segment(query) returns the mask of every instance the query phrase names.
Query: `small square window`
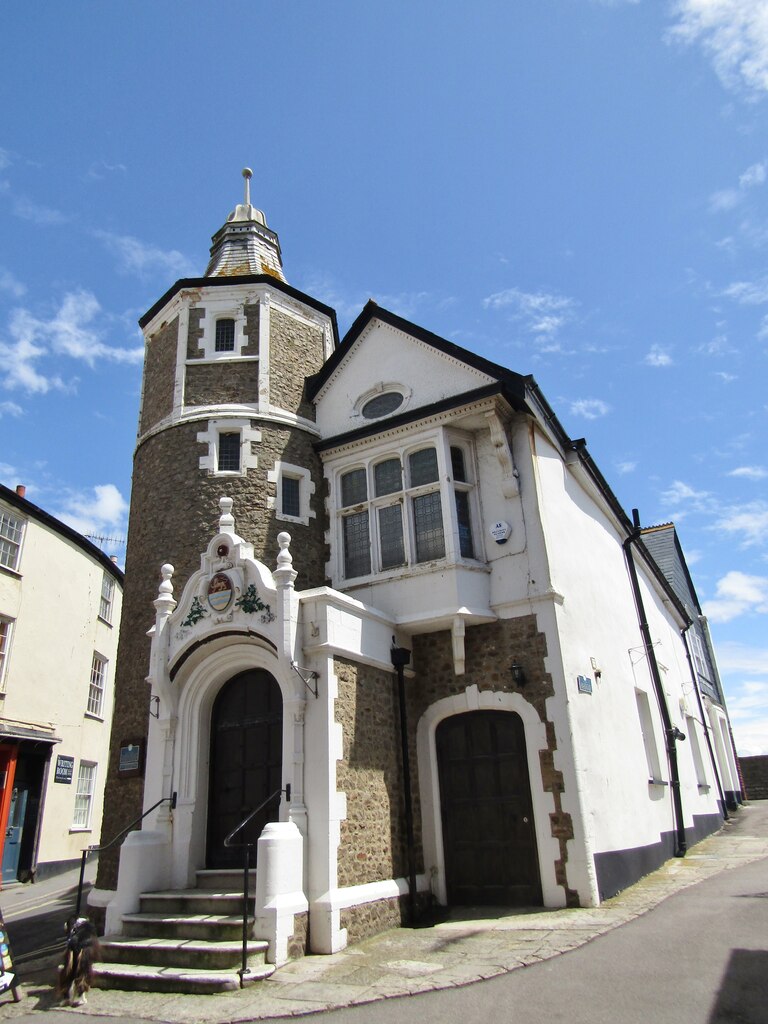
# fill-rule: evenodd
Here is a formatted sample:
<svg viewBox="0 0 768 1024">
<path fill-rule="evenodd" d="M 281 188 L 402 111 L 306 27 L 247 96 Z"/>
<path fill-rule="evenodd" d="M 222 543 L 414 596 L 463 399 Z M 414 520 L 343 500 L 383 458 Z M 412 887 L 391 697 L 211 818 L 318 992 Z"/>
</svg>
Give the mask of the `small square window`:
<svg viewBox="0 0 768 1024">
<path fill-rule="evenodd" d="M 95 716 L 101 717 L 103 712 L 107 663 L 100 655 L 94 653 L 92 662 L 87 707 L 87 712 Z"/>
<path fill-rule="evenodd" d="M 216 321 L 215 340 L 215 352 L 225 352 L 234 351 L 235 347 L 235 323 L 234 319 L 228 318 L 223 318 Z"/>
<path fill-rule="evenodd" d="M 299 518 L 301 514 L 300 491 L 300 480 L 295 477 L 283 475 L 281 478 L 281 511 L 283 515 Z"/>
<path fill-rule="evenodd" d="M 223 433 L 219 434 L 218 443 L 218 460 L 217 464 L 219 472 L 233 471 L 238 472 L 240 469 L 240 459 L 241 437 L 239 432 L 237 433 Z"/>
<path fill-rule="evenodd" d="M 341 478 L 341 489 L 342 507 L 347 507 L 357 504 L 366 500 L 367 496 L 367 492 L 366 473 L 365 469 L 356 469 L 344 474 Z"/>
<path fill-rule="evenodd" d="M 24 521 L 4 509 L 0 509 L 0 565 L 15 571 L 18 565 Z"/>
<path fill-rule="evenodd" d="M 435 448 L 426 448 L 409 455 L 410 483 L 411 487 L 420 486 L 438 481 L 438 469 L 437 454 Z"/>
</svg>

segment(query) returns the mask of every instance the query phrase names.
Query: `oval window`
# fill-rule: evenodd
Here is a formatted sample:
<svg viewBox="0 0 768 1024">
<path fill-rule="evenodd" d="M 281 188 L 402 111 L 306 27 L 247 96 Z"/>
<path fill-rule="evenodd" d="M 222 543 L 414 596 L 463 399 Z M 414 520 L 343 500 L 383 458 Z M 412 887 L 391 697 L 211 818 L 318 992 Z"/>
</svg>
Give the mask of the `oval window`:
<svg viewBox="0 0 768 1024">
<path fill-rule="evenodd" d="M 401 393 L 392 391 L 380 394 L 368 400 L 363 406 L 361 411 L 364 418 L 372 419 L 381 417 L 391 413 L 398 409 L 404 401 L 404 397 Z"/>
</svg>

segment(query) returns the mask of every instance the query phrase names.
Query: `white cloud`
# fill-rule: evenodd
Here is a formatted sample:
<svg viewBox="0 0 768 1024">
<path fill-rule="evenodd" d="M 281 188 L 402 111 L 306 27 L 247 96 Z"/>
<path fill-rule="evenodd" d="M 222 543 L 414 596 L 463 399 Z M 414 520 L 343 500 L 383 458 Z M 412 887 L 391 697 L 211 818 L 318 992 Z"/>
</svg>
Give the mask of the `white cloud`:
<svg viewBox="0 0 768 1024">
<path fill-rule="evenodd" d="M 709 492 L 703 491 L 697 491 L 682 481 L 676 480 L 667 491 L 663 492 L 661 496 L 662 500 L 667 504 L 678 504 L 689 500 L 700 501 L 709 497 Z"/>
<path fill-rule="evenodd" d="M 644 359 L 645 364 L 654 367 L 667 367 L 672 365 L 673 361 L 670 355 L 659 345 L 653 345 L 647 354 Z"/>
<path fill-rule="evenodd" d="M 711 621 L 724 623 L 748 613 L 768 614 L 768 577 L 753 576 L 737 571 L 731 571 L 719 580 L 716 586 L 716 597 L 709 601 L 705 601 L 702 607 L 703 612 Z"/>
<path fill-rule="evenodd" d="M 516 288 L 510 288 L 483 298 L 483 308 L 495 310 L 505 310 L 513 321 L 522 323 L 524 329 L 545 343 L 550 343 L 561 329 L 575 319 L 577 304 L 575 300 L 566 296 L 543 292 L 529 293 Z"/>
<path fill-rule="evenodd" d="M 21 297 L 26 291 L 26 287 L 10 272 L 4 269 L 0 268 L 0 290 L 8 292 L 17 298 Z"/>
<path fill-rule="evenodd" d="M 732 299 L 743 305 L 756 305 L 768 302 L 768 278 L 757 281 L 745 281 L 735 282 L 728 286 L 721 294 L 725 297 Z"/>
<path fill-rule="evenodd" d="M 741 201 L 743 197 L 743 193 L 736 189 L 730 188 L 724 190 L 718 191 L 712 194 L 709 199 L 709 204 L 711 212 L 719 212 L 731 210 L 737 206 Z M 718 244 L 722 247 L 726 247 L 724 239 Z"/>
<path fill-rule="evenodd" d="M 23 411 L 22 407 L 11 401 L 0 401 L 0 417 L 5 416 L 13 416 L 15 417 L 21 415 Z"/>
<path fill-rule="evenodd" d="M 102 159 L 92 162 L 85 177 L 92 180 L 102 180 L 108 174 L 126 171 L 126 167 L 123 163 L 112 164 Z"/>
<path fill-rule="evenodd" d="M 760 500 L 743 505 L 727 509 L 721 515 L 712 528 L 718 529 L 727 533 L 741 534 L 745 546 L 764 543 L 768 534 L 768 503 Z"/>
<path fill-rule="evenodd" d="M 626 475 L 635 471 L 637 467 L 637 463 L 635 461 L 627 460 L 619 462 L 616 466 L 617 472 L 622 475 Z"/>
<path fill-rule="evenodd" d="M 742 466 L 731 471 L 726 475 L 733 477 L 738 477 L 753 480 L 761 480 L 768 477 L 768 470 L 762 467 L 754 466 Z"/>
<path fill-rule="evenodd" d="M 57 313 L 49 320 L 40 319 L 24 308 L 15 309 L 11 315 L 8 331 L 11 342 L 0 342 L 0 373 L 3 387 L 9 390 L 19 389 L 32 393 L 44 394 L 52 389 L 65 389 L 66 385 L 60 375 L 54 372 L 47 375 L 37 368 L 44 360 L 61 355 L 84 362 L 91 367 L 101 360 L 125 363 L 139 363 L 143 358 L 143 348 L 119 348 L 105 344 L 94 322 L 100 312 L 99 303 L 91 293 L 82 291 L 66 294 Z"/>
<path fill-rule="evenodd" d="M 745 89 L 752 94 L 768 91 L 768 14 L 764 0 L 678 0 L 673 9 L 678 21 L 669 32 L 669 38 L 687 44 L 698 42 L 713 62 L 716 71 L 726 88 Z"/>
<path fill-rule="evenodd" d="M 63 507 L 56 513 L 58 518 L 83 534 L 99 534 L 107 530 L 124 530 L 128 509 L 128 505 L 116 486 L 111 484 L 96 485 L 91 492 L 74 492 L 66 498 Z"/>
<path fill-rule="evenodd" d="M 145 243 L 131 236 L 123 236 L 100 230 L 92 232 L 118 260 L 121 271 L 137 274 L 141 278 L 157 272 L 166 273 L 179 277 L 195 276 L 199 268 L 194 267 L 190 260 L 177 250 L 162 250 L 150 244 Z"/>
<path fill-rule="evenodd" d="M 570 406 L 570 411 L 573 415 L 582 417 L 586 419 L 593 420 L 605 416 L 611 411 L 609 405 L 600 399 L 580 399 L 572 402 Z"/>
<path fill-rule="evenodd" d="M 763 676 L 768 677 L 768 647 L 759 648 L 732 641 L 726 641 L 717 644 L 716 650 L 718 665 L 722 672 L 729 673 L 738 673 L 751 676 Z"/>
<path fill-rule="evenodd" d="M 738 379 L 737 375 L 732 374 L 722 371 L 716 371 L 714 375 L 722 380 L 726 384 L 732 383 Z"/>
<path fill-rule="evenodd" d="M 67 223 L 71 218 L 57 210 L 46 207 L 24 196 L 14 198 L 11 209 L 17 217 L 44 226 L 58 225 Z"/>
<path fill-rule="evenodd" d="M 752 165 L 743 172 L 739 179 L 739 187 L 743 190 L 764 184 L 766 180 L 766 169 L 768 165 L 766 160 Z"/>
</svg>

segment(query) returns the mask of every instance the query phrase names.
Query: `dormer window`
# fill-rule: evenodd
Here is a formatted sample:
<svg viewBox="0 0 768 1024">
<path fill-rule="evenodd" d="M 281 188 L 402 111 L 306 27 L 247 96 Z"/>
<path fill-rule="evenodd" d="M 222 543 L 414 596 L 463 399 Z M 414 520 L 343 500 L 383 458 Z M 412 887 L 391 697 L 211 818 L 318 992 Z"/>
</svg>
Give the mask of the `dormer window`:
<svg viewBox="0 0 768 1024">
<path fill-rule="evenodd" d="M 231 318 L 221 318 L 216 321 L 215 332 L 215 352 L 231 352 L 235 350 L 235 321 Z"/>
</svg>

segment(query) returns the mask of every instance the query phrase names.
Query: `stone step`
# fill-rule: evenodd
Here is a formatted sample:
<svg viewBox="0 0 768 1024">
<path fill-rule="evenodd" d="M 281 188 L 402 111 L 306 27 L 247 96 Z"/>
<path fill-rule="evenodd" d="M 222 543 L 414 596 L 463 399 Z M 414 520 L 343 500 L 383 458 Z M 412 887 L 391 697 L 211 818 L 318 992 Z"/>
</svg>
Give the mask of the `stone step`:
<svg viewBox="0 0 768 1024">
<path fill-rule="evenodd" d="M 243 878 L 243 869 L 201 869 L 196 872 L 197 889 L 209 889 L 220 892 L 242 892 Z M 249 873 L 249 891 L 253 894 L 256 884 L 256 871 L 252 868 Z"/>
<path fill-rule="evenodd" d="M 242 941 L 214 941 L 202 939 L 179 939 L 120 935 L 104 937 L 101 941 L 103 961 L 110 964 L 136 964 L 159 967 L 187 967 L 217 971 L 238 971 L 242 962 Z M 259 940 L 249 940 L 246 947 L 247 966 L 254 969 L 264 965 L 268 942 Z"/>
<path fill-rule="evenodd" d="M 145 893 L 140 895 L 140 909 L 141 913 L 170 914 L 224 914 L 231 915 L 242 914 L 242 891 L 221 892 L 205 889 L 192 889 L 190 890 L 174 890 Z M 253 896 L 248 899 L 249 909 L 253 910 Z"/>
<path fill-rule="evenodd" d="M 218 971 L 173 967 L 155 967 L 130 964 L 117 964 L 99 963 L 94 966 L 94 988 L 193 994 L 211 994 L 235 990 L 241 987 L 239 974 L 235 971 Z M 243 983 L 247 985 L 263 980 L 271 975 L 275 969 L 273 965 L 262 965 L 244 976 Z"/>
<path fill-rule="evenodd" d="M 142 913 L 123 915 L 124 932 L 127 937 L 136 937 L 180 939 L 196 939 L 230 941 L 236 941 L 242 937 L 242 916 L 237 914 L 217 914 L 213 913 L 187 914 L 170 913 L 166 914 Z M 248 923 L 249 932 L 253 925 L 253 918 L 249 916 Z"/>
</svg>

